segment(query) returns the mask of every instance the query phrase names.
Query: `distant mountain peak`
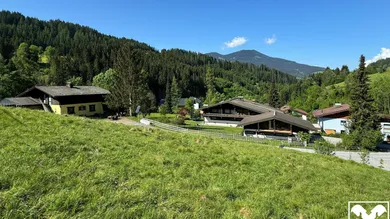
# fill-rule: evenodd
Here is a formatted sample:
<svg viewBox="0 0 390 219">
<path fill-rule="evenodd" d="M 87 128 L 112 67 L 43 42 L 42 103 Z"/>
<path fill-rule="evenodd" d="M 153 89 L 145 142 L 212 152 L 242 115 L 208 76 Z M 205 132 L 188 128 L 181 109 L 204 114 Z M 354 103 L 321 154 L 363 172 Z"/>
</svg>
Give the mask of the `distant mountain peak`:
<svg viewBox="0 0 390 219">
<path fill-rule="evenodd" d="M 214 52 L 205 54 L 211 56 L 217 59 L 232 61 L 246 62 L 258 65 L 262 64 L 289 74 L 301 78 L 307 75 L 309 75 L 319 71 L 323 71 L 325 68 L 321 67 L 298 63 L 294 61 L 273 57 L 268 56 L 256 50 L 242 50 L 228 54 L 224 55 Z"/>
</svg>

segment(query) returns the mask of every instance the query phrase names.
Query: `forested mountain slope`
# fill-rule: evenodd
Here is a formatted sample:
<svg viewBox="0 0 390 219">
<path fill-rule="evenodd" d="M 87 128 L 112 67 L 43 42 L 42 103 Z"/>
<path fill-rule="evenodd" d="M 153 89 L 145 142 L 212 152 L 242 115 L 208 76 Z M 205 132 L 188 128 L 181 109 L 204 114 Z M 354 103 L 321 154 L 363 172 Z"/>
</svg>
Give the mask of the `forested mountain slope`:
<svg viewBox="0 0 390 219">
<path fill-rule="evenodd" d="M 216 60 L 209 56 L 187 51 L 176 49 L 158 51 L 144 43 L 129 39 L 119 38 L 102 34 L 91 28 L 57 20 L 43 21 L 30 17 L 26 17 L 19 13 L 12 13 L 4 10 L 0 14 L 0 82 L 3 86 L 0 90 L 0 97 L 13 96 L 35 84 L 63 85 L 69 80 L 73 80 L 83 84 L 91 84 L 94 76 L 111 68 L 115 68 L 118 52 L 125 44 L 130 44 L 132 51 L 133 57 L 127 57 L 130 62 L 137 62 L 136 71 L 147 78 L 148 87 L 152 92 L 157 102 L 166 95 L 166 88 L 175 76 L 179 87 L 181 95 L 185 97 L 191 96 L 204 97 L 206 92 L 206 69 L 210 68 L 217 80 L 217 89 L 221 92 L 225 92 L 225 98 L 233 96 L 237 93 L 255 98 L 260 95 L 259 84 L 266 86 L 277 78 L 278 83 L 283 84 L 296 83 L 296 78 L 287 74 L 262 65 L 258 66 L 251 64 Z"/>
<path fill-rule="evenodd" d="M 312 74 L 316 72 L 322 71 L 326 68 L 316 66 L 312 66 L 304 64 L 302 64 L 292 61 L 284 59 L 273 57 L 268 56 L 259 52 L 255 50 L 242 50 L 230 54 L 224 55 L 220 54 L 215 52 L 206 54 L 221 60 L 236 61 L 244 62 L 259 65 L 265 65 L 269 67 L 277 69 L 283 72 L 285 72 L 297 77 L 302 78 L 305 76 Z"/>
</svg>

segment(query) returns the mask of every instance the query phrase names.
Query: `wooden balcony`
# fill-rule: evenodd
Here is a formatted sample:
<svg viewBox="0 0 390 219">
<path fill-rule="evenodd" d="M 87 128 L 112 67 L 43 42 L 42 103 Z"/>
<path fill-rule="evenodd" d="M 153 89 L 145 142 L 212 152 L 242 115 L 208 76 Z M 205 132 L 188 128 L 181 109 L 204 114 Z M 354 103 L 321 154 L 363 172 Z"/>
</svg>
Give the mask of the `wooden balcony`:
<svg viewBox="0 0 390 219">
<path fill-rule="evenodd" d="M 221 117 L 228 118 L 244 118 L 252 115 L 238 114 L 229 114 L 213 113 L 205 113 L 201 115 L 204 117 L 219 117 L 223 118 Z"/>
<path fill-rule="evenodd" d="M 259 133 L 266 133 L 285 134 L 291 135 L 294 133 L 290 130 L 285 130 L 269 129 L 244 129 L 244 131 L 251 131 Z"/>
</svg>

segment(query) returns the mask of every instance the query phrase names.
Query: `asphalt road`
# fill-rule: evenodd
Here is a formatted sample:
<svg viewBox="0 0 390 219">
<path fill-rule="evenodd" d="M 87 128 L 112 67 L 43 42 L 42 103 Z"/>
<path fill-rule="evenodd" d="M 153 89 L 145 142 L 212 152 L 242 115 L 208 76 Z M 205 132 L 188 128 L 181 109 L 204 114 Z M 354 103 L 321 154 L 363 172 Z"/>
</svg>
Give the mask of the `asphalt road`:
<svg viewBox="0 0 390 219">
<path fill-rule="evenodd" d="M 377 167 L 381 166 L 380 161 L 382 158 L 383 162 L 382 167 L 383 165 L 383 169 L 388 170 L 390 171 L 390 153 L 386 152 L 370 152 L 369 155 L 369 165 L 376 167 Z M 352 160 L 356 162 L 362 163 L 362 160 L 359 152 L 339 151 L 335 151 L 335 156 L 346 160 Z M 310 153 L 314 153 L 316 152 L 312 149 L 294 148 L 286 147 L 284 148 Z"/>
</svg>

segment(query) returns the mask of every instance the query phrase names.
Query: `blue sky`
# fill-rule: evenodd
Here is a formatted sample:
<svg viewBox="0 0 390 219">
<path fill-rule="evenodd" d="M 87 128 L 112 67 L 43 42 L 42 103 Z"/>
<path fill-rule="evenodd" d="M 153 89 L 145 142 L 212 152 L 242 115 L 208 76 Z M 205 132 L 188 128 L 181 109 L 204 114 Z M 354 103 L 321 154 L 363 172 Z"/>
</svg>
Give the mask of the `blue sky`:
<svg viewBox="0 0 390 219">
<path fill-rule="evenodd" d="M 205 53 L 210 52 L 217 52 L 225 54 L 244 49 L 254 49 L 270 56 L 284 58 L 307 64 L 323 66 L 337 67 L 347 63 L 351 69 L 357 67 L 360 54 L 364 54 L 368 60 L 378 55 L 385 56 L 390 55 L 390 51 L 381 48 L 390 48 L 390 32 L 388 16 L 390 5 L 390 0 L 282 0 L 259 0 L 255 1 L 247 0 L 146 0 L 113 0 L 107 1 L 93 0 L 70 0 L 64 1 L 34 0 L 0 0 L 0 8 L 4 10 L 17 11 L 29 16 L 45 20 L 58 19 L 89 26 L 103 33 L 121 37 L 131 38 L 148 44 L 158 49 L 169 48 L 178 48 Z M 237 46 L 230 48 L 226 45 Z M 238 39 L 232 43 L 233 38 Z"/>
</svg>

